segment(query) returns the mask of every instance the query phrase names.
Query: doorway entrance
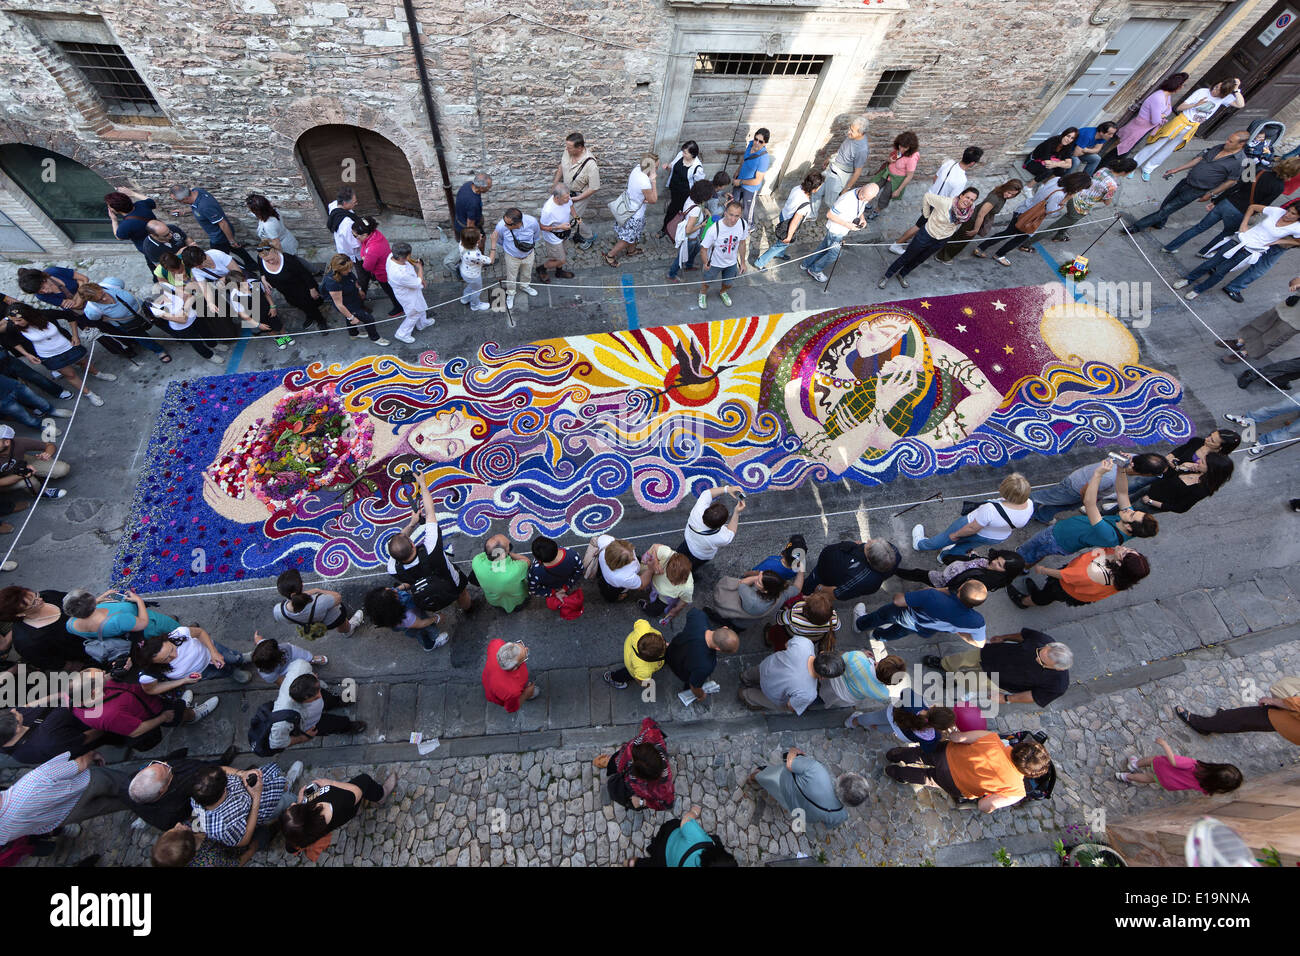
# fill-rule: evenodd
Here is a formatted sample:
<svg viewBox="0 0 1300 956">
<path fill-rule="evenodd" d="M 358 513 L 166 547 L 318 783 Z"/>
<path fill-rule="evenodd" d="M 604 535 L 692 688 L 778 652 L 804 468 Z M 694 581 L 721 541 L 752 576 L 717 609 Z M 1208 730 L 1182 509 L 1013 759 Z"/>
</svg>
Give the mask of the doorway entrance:
<svg viewBox="0 0 1300 956">
<path fill-rule="evenodd" d="M 1091 126 L 1101 119 L 1103 108 L 1160 47 L 1174 30 L 1177 20 L 1134 18 L 1123 24 L 1109 42 L 1107 47 L 1095 55 L 1083 73 L 1074 83 L 1044 123 L 1027 141 L 1027 146 L 1031 148 L 1066 128 Z"/>
<path fill-rule="evenodd" d="M 326 205 L 335 200 L 341 185 L 351 186 L 357 195 L 359 211 L 368 215 L 384 213 L 422 219 L 422 212 L 410 165 L 401 150 L 388 139 L 371 130 L 342 124 L 316 126 L 302 134 L 296 146 L 297 153 L 317 192 Z"/>
<path fill-rule="evenodd" d="M 38 147 L 25 144 L 9 143 L 0 146 L 0 168 L 72 242 L 115 242 L 103 197 L 114 188 L 94 171 L 67 156 Z"/>
<path fill-rule="evenodd" d="M 1222 109 L 1198 131 L 1200 137 L 1210 136 L 1231 119 L 1231 130 L 1245 129 L 1257 120 L 1271 118 L 1300 94 L 1300 0 L 1280 0 L 1238 43 L 1199 80 L 1196 88 L 1210 85 L 1229 76 L 1241 77 L 1241 91 L 1246 101 L 1245 109 L 1238 110 Z"/>
</svg>

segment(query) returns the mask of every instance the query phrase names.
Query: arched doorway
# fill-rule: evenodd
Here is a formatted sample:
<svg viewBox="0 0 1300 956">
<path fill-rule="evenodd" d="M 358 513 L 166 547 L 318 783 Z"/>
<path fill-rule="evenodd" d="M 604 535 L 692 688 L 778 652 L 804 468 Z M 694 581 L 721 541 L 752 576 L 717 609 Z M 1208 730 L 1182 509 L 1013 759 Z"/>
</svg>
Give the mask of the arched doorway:
<svg viewBox="0 0 1300 956">
<path fill-rule="evenodd" d="M 385 137 L 371 130 L 349 125 L 330 124 L 315 127 L 302 134 L 296 145 L 297 153 L 317 192 L 326 205 L 335 199 L 340 185 L 349 185 L 356 191 L 361 212 L 368 214 L 380 212 L 422 219 L 420 203 L 410 164 L 400 149 Z"/>
<path fill-rule="evenodd" d="M 0 168 L 39 208 L 72 242 L 112 242 L 114 238 L 103 197 L 114 188 L 94 171 L 67 156 L 39 147 L 18 143 L 0 144 Z"/>
</svg>

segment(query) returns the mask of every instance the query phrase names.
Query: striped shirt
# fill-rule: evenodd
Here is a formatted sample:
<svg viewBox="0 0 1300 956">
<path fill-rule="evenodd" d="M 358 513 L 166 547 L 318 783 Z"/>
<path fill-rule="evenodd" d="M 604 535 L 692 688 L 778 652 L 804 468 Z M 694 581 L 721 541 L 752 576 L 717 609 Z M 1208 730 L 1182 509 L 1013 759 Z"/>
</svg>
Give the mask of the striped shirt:
<svg viewBox="0 0 1300 956">
<path fill-rule="evenodd" d="M 791 636 L 805 637 L 815 643 L 825 638 L 827 634 L 838 630 L 840 625 L 837 613 L 832 609 L 829 623 L 817 624 L 812 622 L 806 617 L 807 603 L 804 599 L 783 611 L 777 620 Z"/>
<path fill-rule="evenodd" d="M 252 797 L 244 783 L 243 774 L 226 774 L 226 794 L 216 807 L 207 811 L 191 799 L 192 808 L 200 815 L 203 831 L 216 842 L 229 846 L 238 846 L 244 839 L 249 816 L 252 808 Z M 257 825 L 268 824 L 276 818 L 278 805 L 287 787 L 284 771 L 274 762 L 257 769 L 262 773 L 263 783 L 257 818 Z"/>
<path fill-rule="evenodd" d="M 889 689 L 876 678 L 875 664 L 870 655 L 861 650 L 853 650 L 841 654 L 845 667 L 845 673 L 839 677 L 821 681 L 821 697 L 828 706 L 856 706 L 870 702 L 888 702 L 891 696 Z"/>
<path fill-rule="evenodd" d="M 24 836 L 45 834 L 57 828 L 67 819 L 90 783 L 90 769 L 81 769 L 66 751 L 25 773 L 10 789 L 0 794 L 0 846 Z"/>
</svg>

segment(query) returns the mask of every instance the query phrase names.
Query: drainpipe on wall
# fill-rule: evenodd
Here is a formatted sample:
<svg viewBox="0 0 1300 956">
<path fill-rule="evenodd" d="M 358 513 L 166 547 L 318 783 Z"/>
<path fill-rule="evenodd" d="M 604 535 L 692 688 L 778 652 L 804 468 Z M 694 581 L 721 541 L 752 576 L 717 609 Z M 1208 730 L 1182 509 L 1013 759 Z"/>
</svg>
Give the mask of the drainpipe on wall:
<svg viewBox="0 0 1300 956">
<path fill-rule="evenodd" d="M 405 11 L 425 107 L 429 125 L 433 139 L 445 198 L 450 218 L 454 220 L 455 201 L 446 160 L 444 146 L 438 124 L 419 31 L 412 0 L 403 0 L 403 6 Z"/>
</svg>

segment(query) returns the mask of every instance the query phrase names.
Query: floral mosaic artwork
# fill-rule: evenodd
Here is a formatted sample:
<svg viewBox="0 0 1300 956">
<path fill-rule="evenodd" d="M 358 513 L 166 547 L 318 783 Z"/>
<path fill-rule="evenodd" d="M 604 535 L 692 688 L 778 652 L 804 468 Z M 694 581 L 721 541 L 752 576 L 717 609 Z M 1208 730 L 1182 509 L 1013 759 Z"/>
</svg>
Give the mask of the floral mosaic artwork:
<svg viewBox="0 0 1300 956">
<path fill-rule="evenodd" d="M 429 484 L 446 528 L 480 537 L 499 521 L 519 541 L 538 533 L 588 535 L 614 527 L 628 507 L 668 511 L 706 485 L 729 482 L 755 493 L 844 478 L 867 485 L 947 473 L 968 464 L 1001 465 L 1030 454 L 1058 455 L 1081 443 L 1145 445 L 1189 437 L 1178 380 L 1141 363 L 1135 339 L 1117 319 L 1092 307 L 1064 301 L 1058 284 L 804 313 L 788 313 L 543 341 L 507 350 L 485 343 L 474 360 L 423 355 L 415 365 L 386 355 L 353 362 L 192 380 L 169 386 L 115 566 L 115 581 L 144 592 L 274 575 L 287 566 L 332 576 L 382 565 L 386 543 L 410 515 L 414 479 Z"/>
</svg>

